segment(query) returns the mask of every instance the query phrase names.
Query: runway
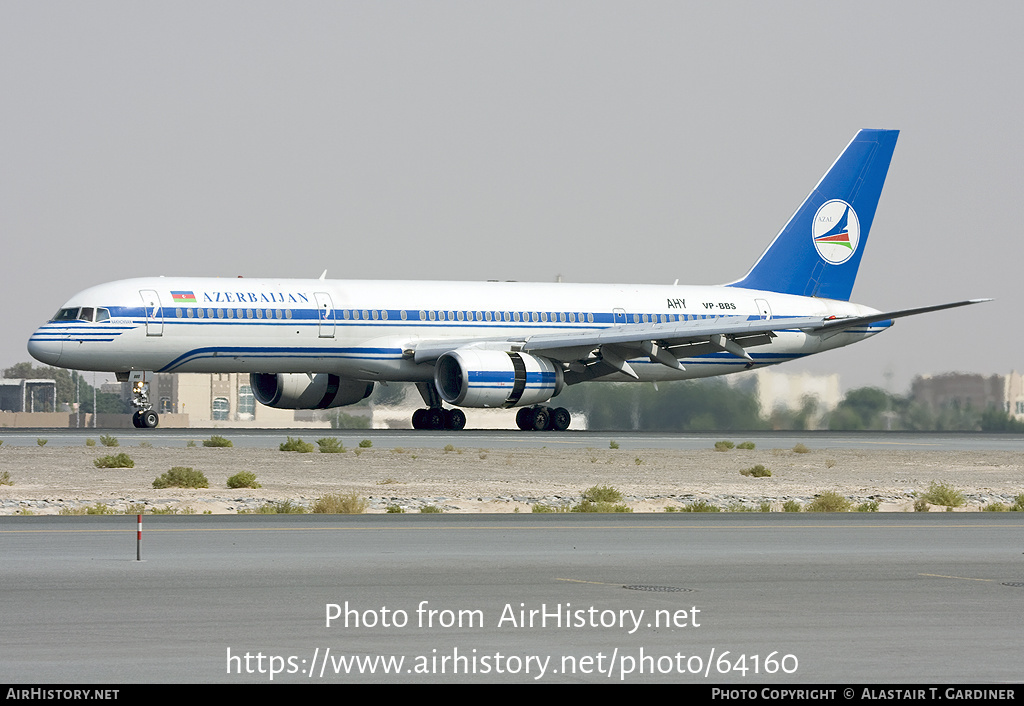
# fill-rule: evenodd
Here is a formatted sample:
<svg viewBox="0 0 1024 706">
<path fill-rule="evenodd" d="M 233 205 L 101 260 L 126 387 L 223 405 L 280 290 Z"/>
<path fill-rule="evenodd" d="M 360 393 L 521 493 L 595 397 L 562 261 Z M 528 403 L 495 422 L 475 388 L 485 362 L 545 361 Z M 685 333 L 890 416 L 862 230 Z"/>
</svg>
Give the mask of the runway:
<svg viewBox="0 0 1024 706">
<path fill-rule="evenodd" d="M 787 449 L 800 442 L 813 449 L 831 448 L 954 451 L 983 450 L 1024 451 L 1024 434 L 986 434 L 975 432 L 928 432 L 736 431 L 669 433 L 624 431 L 527 432 L 504 430 L 423 431 L 404 430 L 264 429 L 211 428 L 207 429 L 159 429 L 4 429 L 0 430 L 0 441 L 10 446 L 36 446 L 39 438 L 44 438 L 49 446 L 82 446 L 87 438 L 98 439 L 101 434 L 109 434 L 119 438 L 121 445 L 150 444 L 155 447 L 180 447 L 191 441 L 198 443 L 212 435 L 224 436 L 241 448 L 276 448 L 288 435 L 309 440 L 335 435 L 348 446 L 356 446 L 362 439 L 370 439 L 377 448 L 442 448 L 448 444 L 494 448 L 607 448 L 611 440 L 624 449 L 705 449 L 722 439 L 755 441 L 759 447 Z"/>
<path fill-rule="evenodd" d="M 2 671 L 7 682 L 261 682 L 310 683 L 497 682 L 850 683 L 1019 681 L 1024 590 L 1024 519 L 1017 513 L 969 513 L 792 515 L 763 513 L 734 515 L 454 515 L 145 517 L 141 562 L 137 562 L 135 517 L 0 517 Z"/>
</svg>

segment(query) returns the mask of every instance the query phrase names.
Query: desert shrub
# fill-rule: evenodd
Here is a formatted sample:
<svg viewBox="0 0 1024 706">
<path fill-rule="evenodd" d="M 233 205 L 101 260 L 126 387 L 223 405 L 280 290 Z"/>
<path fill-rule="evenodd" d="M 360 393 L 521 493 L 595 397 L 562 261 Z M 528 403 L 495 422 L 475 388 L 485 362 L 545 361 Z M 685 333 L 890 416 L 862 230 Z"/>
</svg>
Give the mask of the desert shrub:
<svg viewBox="0 0 1024 706">
<path fill-rule="evenodd" d="M 369 439 L 363 439 L 357 444 L 361 448 L 371 448 L 372 446 L 372 441 Z"/>
<path fill-rule="evenodd" d="M 203 441 L 203 447 L 233 447 L 233 442 L 225 437 L 217 435 L 213 435 L 208 439 Z"/>
<path fill-rule="evenodd" d="M 196 447 L 196 444 L 194 440 L 188 440 L 186 444 L 187 449 L 188 448 L 192 448 Z"/>
<path fill-rule="evenodd" d="M 434 505 L 427 505 L 420 508 L 420 513 L 425 514 L 440 514 L 443 512 L 442 509 Z"/>
<path fill-rule="evenodd" d="M 443 450 L 446 454 L 452 452 L 456 450 L 454 446 L 454 445 L 449 443 L 445 446 Z"/>
<path fill-rule="evenodd" d="M 622 500 L 622 493 L 613 487 L 605 485 L 606 486 L 593 486 L 585 490 L 582 495 L 584 501 L 597 502 L 609 502 L 614 503 Z"/>
<path fill-rule="evenodd" d="M 791 499 L 783 503 L 783 512 L 801 512 L 803 508 L 801 504 L 797 500 Z"/>
<path fill-rule="evenodd" d="M 748 450 L 755 450 L 755 443 L 750 441 L 746 441 L 741 443 L 736 446 L 737 449 Z"/>
<path fill-rule="evenodd" d="M 702 499 L 683 506 L 678 510 L 681 512 L 721 512 L 721 509 L 717 506 Z"/>
<path fill-rule="evenodd" d="M 46 445 L 46 444 L 48 440 L 43 438 L 37 438 L 37 445 L 41 447 Z"/>
<path fill-rule="evenodd" d="M 1024 511 L 1024 493 L 1016 495 L 1014 504 L 1011 507 L 1011 511 Z"/>
<path fill-rule="evenodd" d="M 631 513 L 633 509 L 622 503 L 616 503 L 605 501 L 593 501 L 585 500 L 571 508 L 570 512 L 577 513 Z"/>
<path fill-rule="evenodd" d="M 288 436 L 286 442 L 282 443 L 279 447 L 281 451 L 287 452 L 310 453 L 315 449 L 313 445 L 303 441 L 299 438 L 293 438 Z"/>
<path fill-rule="evenodd" d="M 929 503 L 923 497 L 919 497 L 914 501 L 913 507 L 915 512 L 929 512 Z"/>
<path fill-rule="evenodd" d="M 1011 508 L 1004 503 L 996 501 L 983 506 L 982 510 L 988 512 L 1008 512 Z"/>
<path fill-rule="evenodd" d="M 93 506 L 64 507 L 60 509 L 59 514 L 67 516 L 94 515 L 110 515 L 117 514 L 114 510 L 105 504 L 97 501 Z"/>
<path fill-rule="evenodd" d="M 932 482 L 929 487 L 921 496 L 927 503 L 934 505 L 945 506 L 950 508 L 964 505 L 966 501 L 962 493 L 949 484 Z"/>
<path fill-rule="evenodd" d="M 105 447 L 116 447 L 120 445 L 117 438 L 111 435 L 100 435 L 100 443 Z"/>
<path fill-rule="evenodd" d="M 253 510 L 242 510 L 237 514 L 305 514 L 307 511 L 305 507 L 290 500 L 285 500 L 274 503 L 266 503 Z"/>
<path fill-rule="evenodd" d="M 771 471 L 761 464 L 758 464 L 754 466 L 740 471 L 741 475 L 757 477 L 769 477 L 772 475 Z"/>
<path fill-rule="evenodd" d="M 98 468 L 134 468 L 134 462 L 127 453 L 122 452 L 115 455 L 109 455 L 98 458 L 94 460 L 94 465 Z"/>
<path fill-rule="evenodd" d="M 169 471 L 157 477 L 152 484 L 154 488 L 160 489 L 172 487 L 189 488 L 208 488 L 208 481 L 204 474 L 189 467 L 172 467 Z"/>
<path fill-rule="evenodd" d="M 0 472 L 0 486 L 5 485 L 14 485 L 10 475 L 9 471 Z"/>
<path fill-rule="evenodd" d="M 569 504 L 555 505 L 536 504 L 531 507 L 531 513 L 567 513 L 571 511 Z"/>
<path fill-rule="evenodd" d="M 344 446 L 341 440 L 335 437 L 327 437 L 316 440 L 316 442 L 321 453 L 344 453 L 348 450 Z"/>
<path fill-rule="evenodd" d="M 176 508 L 168 505 L 163 507 L 155 507 L 151 509 L 151 514 L 156 515 L 192 515 L 196 514 L 195 509 L 188 505 Z M 209 514 L 208 512 L 203 514 Z"/>
<path fill-rule="evenodd" d="M 609 443 L 609 448 L 613 450 L 618 449 L 619 445 L 616 441 L 612 440 Z"/>
<path fill-rule="evenodd" d="M 260 488 L 261 486 L 256 480 L 256 476 L 253 472 L 242 471 L 232 476 L 227 479 L 227 487 L 232 489 L 239 488 Z"/>
<path fill-rule="evenodd" d="M 84 444 L 88 447 L 93 447 L 97 444 L 95 439 L 87 438 Z"/>
<path fill-rule="evenodd" d="M 394 504 L 386 506 L 386 513 L 391 514 L 405 514 L 405 509 L 398 505 Z"/>
<path fill-rule="evenodd" d="M 724 440 L 722 441 L 715 442 L 714 447 L 716 451 L 724 452 L 734 448 L 734 443 L 731 441 Z"/>
<path fill-rule="evenodd" d="M 879 501 L 866 501 L 856 506 L 856 512 L 878 512 L 880 505 Z"/>
<path fill-rule="evenodd" d="M 802 443 L 797 443 L 792 449 L 794 453 L 799 453 L 801 454 L 810 452 L 810 450 L 807 446 Z"/>
<path fill-rule="evenodd" d="M 353 492 L 346 494 L 337 493 L 324 495 L 315 501 L 311 509 L 312 513 L 325 514 L 361 514 L 365 512 L 369 504 L 367 499 Z"/>
<path fill-rule="evenodd" d="M 771 502 L 767 500 L 762 500 L 758 505 L 757 511 L 761 512 L 771 512 Z"/>
<path fill-rule="evenodd" d="M 807 512 L 848 512 L 852 504 L 848 499 L 839 494 L 832 491 L 826 491 L 814 497 L 816 498 L 805 508 Z"/>
</svg>

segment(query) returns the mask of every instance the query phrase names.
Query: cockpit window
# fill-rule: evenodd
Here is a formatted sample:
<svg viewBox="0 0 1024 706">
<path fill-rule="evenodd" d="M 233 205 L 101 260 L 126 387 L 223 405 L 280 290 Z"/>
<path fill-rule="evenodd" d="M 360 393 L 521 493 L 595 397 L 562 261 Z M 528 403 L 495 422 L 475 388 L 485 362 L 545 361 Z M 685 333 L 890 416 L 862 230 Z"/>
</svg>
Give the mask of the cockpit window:
<svg viewBox="0 0 1024 706">
<path fill-rule="evenodd" d="M 52 321 L 74 321 L 97 322 L 106 321 L 110 319 L 109 309 L 103 308 L 85 307 L 79 308 L 65 308 L 60 310 L 53 316 Z"/>
<path fill-rule="evenodd" d="M 52 319 L 54 321 L 72 321 L 78 319 L 78 308 L 65 308 L 67 309 L 62 309 L 57 312 Z"/>
</svg>

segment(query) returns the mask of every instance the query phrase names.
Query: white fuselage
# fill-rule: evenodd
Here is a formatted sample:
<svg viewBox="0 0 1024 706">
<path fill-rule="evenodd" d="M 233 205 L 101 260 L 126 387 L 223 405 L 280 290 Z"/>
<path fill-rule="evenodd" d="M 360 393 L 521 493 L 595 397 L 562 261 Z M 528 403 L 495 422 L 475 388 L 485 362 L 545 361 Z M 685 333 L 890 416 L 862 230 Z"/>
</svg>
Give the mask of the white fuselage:
<svg viewBox="0 0 1024 706">
<path fill-rule="evenodd" d="M 58 316 L 38 329 L 28 343 L 31 354 L 41 361 L 71 369 L 105 371 L 313 373 L 328 372 L 348 379 L 421 382 L 433 379 L 433 363 L 417 362 L 412 352 L 422 344 L 510 348 L 536 334 L 602 329 L 621 325 L 726 318 L 743 321 L 770 318 L 867 316 L 877 310 L 848 302 L 720 286 L 692 286 L 488 282 L 281 280 L 159 277 L 117 281 L 87 289 L 72 297 L 61 310 L 79 309 L 79 318 Z M 812 336 L 799 330 L 779 330 L 769 343 L 749 348 L 755 366 L 775 364 L 860 341 L 891 324 L 886 322 Z M 642 356 L 630 361 L 640 380 L 655 381 L 721 375 L 750 367 L 748 361 L 723 351 L 680 360 L 685 370 L 676 370 Z M 613 374 L 601 380 L 629 380 L 624 374 Z"/>
</svg>

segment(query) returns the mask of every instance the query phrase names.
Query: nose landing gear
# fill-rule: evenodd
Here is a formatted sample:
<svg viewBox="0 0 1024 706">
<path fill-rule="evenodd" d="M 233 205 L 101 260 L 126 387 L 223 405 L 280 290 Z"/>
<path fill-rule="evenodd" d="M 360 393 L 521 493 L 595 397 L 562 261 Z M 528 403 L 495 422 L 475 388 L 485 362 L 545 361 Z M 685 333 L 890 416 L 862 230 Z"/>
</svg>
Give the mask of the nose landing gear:
<svg viewBox="0 0 1024 706">
<path fill-rule="evenodd" d="M 153 410 L 149 397 L 149 384 L 146 380 L 146 373 L 139 371 L 132 371 L 129 379 L 133 381 L 131 406 L 137 408 L 132 417 L 132 424 L 137 428 L 156 428 L 159 423 L 159 415 Z"/>
</svg>

